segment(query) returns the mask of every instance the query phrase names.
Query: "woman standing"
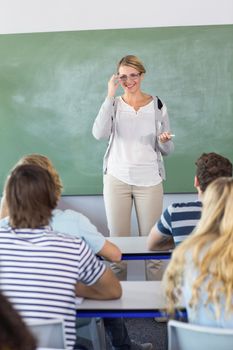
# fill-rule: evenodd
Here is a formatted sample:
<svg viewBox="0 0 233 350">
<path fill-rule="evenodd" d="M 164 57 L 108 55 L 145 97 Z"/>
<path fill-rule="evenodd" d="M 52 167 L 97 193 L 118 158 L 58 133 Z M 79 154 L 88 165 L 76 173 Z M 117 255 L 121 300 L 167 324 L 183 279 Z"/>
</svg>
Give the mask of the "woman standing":
<svg viewBox="0 0 233 350">
<path fill-rule="evenodd" d="M 172 314 L 175 307 L 183 301 L 187 310 L 189 322 L 202 325 L 214 327 L 233 328 L 233 280 L 232 276 L 233 264 L 233 220 L 232 216 L 233 208 L 233 178 L 229 177 L 223 177 L 215 180 L 207 187 L 203 199 L 203 208 L 201 218 L 194 232 L 177 247 L 174 252 L 165 274 L 164 279 L 167 299 L 168 311 Z"/>
<path fill-rule="evenodd" d="M 106 138 L 110 141 L 104 159 L 104 199 L 109 230 L 111 236 L 130 236 L 131 213 L 133 202 L 135 207 L 140 235 L 147 235 L 155 222 L 160 216 L 162 211 L 163 193 L 162 181 L 165 177 L 162 155 L 167 155 L 172 152 L 174 147 L 171 138 L 168 116 L 166 106 L 159 98 L 143 92 L 140 87 L 146 71 L 141 61 L 136 56 L 130 55 L 122 58 L 117 67 L 117 73 L 112 76 L 108 83 L 108 94 L 101 107 L 93 126 L 93 134 L 96 139 Z M 121 279 L 126 279 L 126 268 L 124 263 L 119 263 L 116 272 Z M 124 92 L 122 96 L 115 97 L 116 92 L 119 85 L 123 88 Z M 146 276 L 151 280 L 154 276 Z"/>
</svg>

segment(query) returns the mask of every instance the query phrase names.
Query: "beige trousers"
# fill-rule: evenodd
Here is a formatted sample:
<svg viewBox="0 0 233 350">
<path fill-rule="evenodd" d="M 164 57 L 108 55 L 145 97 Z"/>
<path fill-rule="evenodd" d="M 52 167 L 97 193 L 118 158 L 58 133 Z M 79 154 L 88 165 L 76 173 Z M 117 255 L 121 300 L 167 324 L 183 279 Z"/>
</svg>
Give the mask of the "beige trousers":
<svg viewBox="0 0 233 350">
<path fill-rule="evenodd" d="M 104 200 L 107 219 L 110 236 L 131 236 L 131 218 L 132 208 L 134 204 L 136 213 L 139 232 L 140 236 L 148 235 L 152 227 L 159 218 L 162 212 L 163 200 L 163 188 L 162 183 L 154 186 L 137 186 L 129 185 L 117 179 L 110 174 L 106 174 L 104 177 Z M 162 261 L 156 260 L 150 260 L 146 262 L 146 275 L 148 280 L 156 280 L 161 279 L 161 269 L 163 264 Z M 126 280 L 127 276 L 127 263 L 123 261 L 119 263 L 112 264 L 112 268 L 120 280 Z"/>
</svg>

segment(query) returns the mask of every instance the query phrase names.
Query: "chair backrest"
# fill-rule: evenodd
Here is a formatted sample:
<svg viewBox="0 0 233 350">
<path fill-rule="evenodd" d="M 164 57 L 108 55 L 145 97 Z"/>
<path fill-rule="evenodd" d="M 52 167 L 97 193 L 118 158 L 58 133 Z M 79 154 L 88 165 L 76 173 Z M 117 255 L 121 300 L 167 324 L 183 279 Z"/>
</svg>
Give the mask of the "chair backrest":
<svg viewBox="0 0 233 350">
<path fill-rule="evenodd" d="M 36 338 L 38 342 L 38 347 L 43 348 L 62 349 L 66 349 L 65 333 L 64 328 L 64 324 L 62 319 L 51 319 L 49 320 L 31 321 L 27 323 L 31 331 L 34 335 Z"/>
<path fill-rule="evenodd" d="M 201 326 L 183 322 L 171 320 L 168 323 L 168 350 L 208 350 L 206 349 L 215 350 L 233 350 L 233 329 L 229 329 Z"/>
</svg>

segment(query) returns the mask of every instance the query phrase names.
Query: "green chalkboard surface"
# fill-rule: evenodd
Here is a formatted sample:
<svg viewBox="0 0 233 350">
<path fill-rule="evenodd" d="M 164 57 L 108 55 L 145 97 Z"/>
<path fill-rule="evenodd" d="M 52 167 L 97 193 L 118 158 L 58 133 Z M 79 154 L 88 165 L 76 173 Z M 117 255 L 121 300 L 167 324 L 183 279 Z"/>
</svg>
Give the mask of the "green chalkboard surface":
<svg viewBox="0 0 233 350">
<path fill-rule="evenodd" d="M 166 159 L 167 179 L 165 186 L 165 192 L 193 192 L 194 161 L 203 152 L 215 151 L 233 159 L 233 25 L 219 26 L 182 27 L 106 30 L 4 35 L 0 35 L 0 145 L 1 153 L 0 182 L 1 188 L 9 170 L 20 157 L 26 154 L 35 152 L 47 155 L 58 169 L 64 182 L 65 194 L 77 195 L 102 193 L 102 160 L 107 142 L 94 140 L 91 131 L 93 122 L 106 95 L 108 78 L 115 72 L 116 64 L 121 57 L 128 54 L 139 55 L 148 70 L 143 83 L 143 90 L 153 95 L 158 95 L 166 104 L 169 112 L 172 130 L 175 135 L 175 153 Z"/>
</svg>

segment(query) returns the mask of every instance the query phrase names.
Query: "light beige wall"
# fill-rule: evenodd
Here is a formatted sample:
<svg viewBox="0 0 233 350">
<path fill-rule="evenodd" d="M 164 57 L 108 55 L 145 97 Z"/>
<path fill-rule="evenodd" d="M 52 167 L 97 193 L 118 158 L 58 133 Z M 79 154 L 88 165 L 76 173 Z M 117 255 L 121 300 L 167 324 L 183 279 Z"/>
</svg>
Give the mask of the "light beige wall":
<svg viewBox="0 0 233 350">
<path fill-rule="evenodd" d="M 135 0 L 120 0 L 116 1 L 104 0 L 87 0 L 83 1 L 79 0 L 0 0 L 0 33 L 14 33 L 75 30 L 98 29 L 150 27 L 167 26 L 199 25 L 218 24 L 233 24 L 233 0 L 223 0 L 219 3 L 218 1 L 208 0 L 147 0 L 141 1 L 140 6 L 135 6 Z"/>
</svg>

